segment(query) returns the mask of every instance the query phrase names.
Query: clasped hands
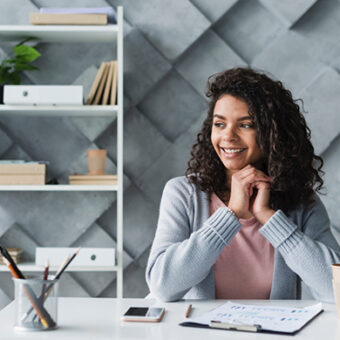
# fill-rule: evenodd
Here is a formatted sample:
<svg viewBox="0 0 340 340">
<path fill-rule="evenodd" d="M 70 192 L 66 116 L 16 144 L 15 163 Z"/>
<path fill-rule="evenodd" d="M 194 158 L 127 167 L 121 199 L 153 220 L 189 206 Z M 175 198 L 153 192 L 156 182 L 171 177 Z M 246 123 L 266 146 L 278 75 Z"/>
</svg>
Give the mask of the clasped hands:
<svg viewBox="0 0 340 340">
<path fill-rule="evenodd" d="M 231 178 L 231 189 L 228 207 L 235 213 L 238 218 L 247 218 L 245 217 L 250 211 L 263 226 L 275 212 L 269 205 L 270 195 L 270 184 L 272 179 L 260 170 L 251 165 L 247 165 L 242 169 L 233 174 Z"/>
</svg>

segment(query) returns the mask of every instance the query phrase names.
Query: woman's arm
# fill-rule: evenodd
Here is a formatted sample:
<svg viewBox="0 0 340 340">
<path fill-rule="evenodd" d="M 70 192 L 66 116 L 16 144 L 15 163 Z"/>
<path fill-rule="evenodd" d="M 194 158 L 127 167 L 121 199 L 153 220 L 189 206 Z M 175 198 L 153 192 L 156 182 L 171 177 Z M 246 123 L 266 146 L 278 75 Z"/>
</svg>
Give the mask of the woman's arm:
<svg viewBox="0 0 340 340">
<path fill-rule="evenodd" d="M 194 286 L 201 282 L 208 274 L 223 249 L 231 240 L 241 227 L 240 223 L 227 208 L 220 208 L 212 215 L 208 219 L 198 231 L 190 232 L 190 226 L 193 215 L 192 197 L 193 193 L 193 187 L 177 178 L 168 182 L 164 189 L 160 207 L 158 225 L 148 261 L 146 272 L 146 280 L 152 294 L 165 301 L 171 301 L 180 299 Z"/>
<path fill-rule="evenodd" d="M 275 213 L 260 230 L 260 233 L 269 240 L 274 247 L 278 249 L 287 264 L 309 287 L 313 295 L 316 299 L 328 302 L 334 302 L 332 287 L 332 279 L 331 264 L 340 261 L 340 249 L 330 230 L 330 223 L 327 212 L 319 198 L 315 194 L 315 201 L 305 212 L 303 216 L 303 231 L 298 230 L 296 225 L 280 210 Z"/>
</svg>

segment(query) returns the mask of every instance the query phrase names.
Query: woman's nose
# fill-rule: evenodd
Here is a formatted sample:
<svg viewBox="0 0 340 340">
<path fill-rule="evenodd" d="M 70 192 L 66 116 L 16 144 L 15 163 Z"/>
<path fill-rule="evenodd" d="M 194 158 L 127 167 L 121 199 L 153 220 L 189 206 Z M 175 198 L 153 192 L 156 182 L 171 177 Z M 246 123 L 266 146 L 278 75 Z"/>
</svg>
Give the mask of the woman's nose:
<svg viewBox="0 0 340 340">
<path fill-rule="evenodd" d="M 237 134 L 234 127 L 232 126 L 228 126 L 225 130 L 224 132 L 223 139 L 227 140 L 225 141 L 230 141 L 237 140 L 238 138 Z"/>
</svg>

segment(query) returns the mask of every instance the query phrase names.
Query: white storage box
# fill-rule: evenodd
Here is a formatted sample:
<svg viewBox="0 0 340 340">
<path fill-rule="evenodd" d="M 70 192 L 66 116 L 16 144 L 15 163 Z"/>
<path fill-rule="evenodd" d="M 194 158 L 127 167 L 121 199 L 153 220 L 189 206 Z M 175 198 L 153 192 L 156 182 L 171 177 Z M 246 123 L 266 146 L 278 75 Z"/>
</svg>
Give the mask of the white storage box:
<svg viewBox="0 0 340 340">
<path fill-rule="evenodd" d="M 83 86 L 77 85 L 4 85 L 4 104 L 13 105 L 83 105 Z"/>
<path fill-rule="evenodd" d="M 81 248 L 78 254 L 71 263 L 69 267 L 70 268 L 77 266 L 115 266 L 115 248 Z M 41 266 L 45 266 L 47 261 L 49 261 L 50 266 L 60 266 L 68 255 L 72 255 L 78 248 L 49 247 L 48 247 L 36 247 L 36 265 Z"/>
</svg>

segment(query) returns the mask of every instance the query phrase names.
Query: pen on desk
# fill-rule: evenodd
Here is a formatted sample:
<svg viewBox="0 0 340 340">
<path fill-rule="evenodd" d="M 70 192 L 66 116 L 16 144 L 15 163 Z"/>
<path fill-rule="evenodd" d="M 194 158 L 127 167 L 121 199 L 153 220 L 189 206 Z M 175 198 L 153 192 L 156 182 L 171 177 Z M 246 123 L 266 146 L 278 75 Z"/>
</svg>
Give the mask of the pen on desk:
<svg viewBox="0 0 340 340">
<path fill-rule="evenodd" d="M 190 305 L 188 306 L 185 314 L 185 318 L 188 318 L 190 315 L 192 308 L 192 304 L 188 304 Z"/>
</svg>

